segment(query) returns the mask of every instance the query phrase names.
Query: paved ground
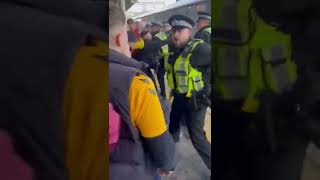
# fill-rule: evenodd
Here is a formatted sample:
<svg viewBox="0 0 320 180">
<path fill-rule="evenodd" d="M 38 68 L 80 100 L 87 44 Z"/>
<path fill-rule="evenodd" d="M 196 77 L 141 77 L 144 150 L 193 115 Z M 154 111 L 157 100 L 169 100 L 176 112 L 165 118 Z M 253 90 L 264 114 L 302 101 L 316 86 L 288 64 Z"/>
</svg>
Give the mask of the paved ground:
<svg viewBox="0 0 320 180">
<path fill-rule="evenodd" d="M 320 150 L 316 148 L 313 144 L 310 144 L 309 148 L 308 148 L 306 157 L 304 165 L 304 171 L 302 176 L 302 180 L 320 180 Z"/>
<path fill-rule="evenodd" d="M 180 141 L 177 145 L 177 157 L 178 163 L 175 172 L 175 174 L 171 177 L 162 178 L 161 180 L 210 180 L 210 177 L 211 173 L 207 168 L 198 154 L 194 148 L 189 138 L 186 128 L 183 128 L 182 131 Z M 211 141 L 211 109 L 208 109 L 206 116 L 204 129 L 208 139 L 210 143 Z M 166 89 L 166 92 L 169 96 L 169 89 Z M 167 83 L 165 80 L 166 86 L 167 87 L 168 87 Z"/>
<path fill-rule="evenodd" d="M 183 130 L 180 141 L 177 145 L 177 152 L 178 164 L 175 173 L 172 177 L 162 178 L 162 180 L 210 180 L 210 176 L 211 174 L 210 172 L 202 161 L 200 157 L 197 153 L 195 149 L 194 149 L 188 136 L 187 131 L 184 127 Z M 211 142 L 211 111 L 209 110 L 207 114 L 206 119 L 205 130 L 210 142 Z"/>
</svg>

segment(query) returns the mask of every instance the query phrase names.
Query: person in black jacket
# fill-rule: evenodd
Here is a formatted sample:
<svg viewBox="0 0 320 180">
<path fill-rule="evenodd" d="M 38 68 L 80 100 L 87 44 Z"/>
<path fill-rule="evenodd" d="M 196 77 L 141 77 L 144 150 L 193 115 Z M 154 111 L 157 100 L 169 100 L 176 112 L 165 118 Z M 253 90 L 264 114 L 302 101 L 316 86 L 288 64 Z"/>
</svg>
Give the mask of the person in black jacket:
<svg viewBox="0 0 320 180">
<path fill-rule="evenodd" d="M 316 0 L 299 1 L 295 0 L 289 2 L 284 0 L 252 0 L 253 6 L 257 14 L 267 23 L 275 27 L 280 31 L 290 34 L 292 41 L 292 56 L 297 66 L 298 74 L 298 78 L 291 98 L 288 98 L 288 102 L 285 106 L 289 109 L 287 113 L 294 117 L 290 119 L 291 125 L 299 127 L 293 134 L 298 137 L 295 142 L 286 142 L 287 148 L 287 157 L 281 156 L 282 161 L 274 162 L 275 166 L 287 166 L 287 168 L 282 172 L 284 176 L 291 177 L 290 179 L 299 179 L 302 172 L 303 161 L 307 145 L 311 141 L 320 148 L 320 82 L 319 84 L 320 69 L 318 43 L 320 40 L 319 29 L 320 31 L 320 21 L 319 14 L 320 2 Z M 294 124 L 291 119 L 298 119 L 299 124 Z M 277 171 L 273 171 L 273 173 L 277 173 Z"/>
<path fill-rule="evenodd" d="M 146 62 L 144 63 L 148 64 L 151 69 L 157 70 L 158 65 L 160 56 L 159 53 L 162 45 L 166 44 L 166 42 L 160 41 L 154 41 L 153 42 L 151 33 L 146 31 L 142 31 L 141 33 L 141 37 L 142 37 L 144 42 L 144 46 L 142 49 L 138 49 L 133 57 L 135 59 L 139 61 Z"/>
</svg>

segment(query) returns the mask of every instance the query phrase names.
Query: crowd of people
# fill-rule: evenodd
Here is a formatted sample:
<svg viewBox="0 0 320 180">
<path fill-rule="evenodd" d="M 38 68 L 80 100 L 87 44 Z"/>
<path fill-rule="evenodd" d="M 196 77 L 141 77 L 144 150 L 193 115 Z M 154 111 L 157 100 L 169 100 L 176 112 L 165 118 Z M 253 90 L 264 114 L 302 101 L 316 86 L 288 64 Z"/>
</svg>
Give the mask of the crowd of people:
<svg viewBox="0 0 320 180">
<path fill-rule="evenodd" d="M 131 179 L 144 180 L 158 179 L 162 176 L 169 176 L 173 174 L 176 166 L 179 161 L 176 157 L 175 143 L 179 142 L 181 123 L 185 122 L 193 145 L 208 168 L 211 169 L 211 146 L 204 132 L 204 122 L 207 109 L 211 104 L 211 44 L 211 17 L 209 13 L 199 12 L 196 21 L 186 16 L 177 14 L 162 22 L 143 22 L 139 20 L 127 19 L 122 9 L 113 4 L 109 4 L 109 90 L 110 102 L 115 112 L 119 114 L 118 122 L 120 122 L 120 126 L 113 126 L 110 122 L 111 117 L 109 115 L 109 132 L 114 132 L 108 136 L 113 138 L 116 133 L 111 127 L 118 127 L 118 139 L 112 143 L 113 149 L 110 153 L 109 169 L 110 179 L 115 180 Z M 198 31 L 193 37 L 194 30 Z M 170 94 L 166 93 L 169 88 Z"/>
<path fill-rule="evenodd" d="M 175 142 L 179 142 L 180 122 L 184 116 L 194 146 L 210 170 L 211 147 L 203 131 L 205 113 L 210 103 L 211 71 L 211 47 L 204 40 L 193 38 L 194 20 L 182 15 L 175 15 L 169 18 L 165 24 L 155 22 L 145 26 L 143 22 L 127 19 L 122 9 L 110 3 L 108 10 L 106 2 L 53 0 L 44 1 L 30 0 L 13 0 L 0 2 L 0 20 L 2 29 L 0 35 L 1 43 L 0 53 L 2 58 L 1 75 L 2 80 L 0 134 L 0 180 L 31 180 L 35 179 L 48 180 L 77 180 L 98 179 L 125 180 L 149 180 L 172 175 L 179 161 L 176 157 Z M 208 17 L 199 18 L 196 22 L 209 21 Z M 165 89 L 171 89 L 171 103 Z M 109 142 L 107 138 L 107 123 L 109 119 Z M 109 14 L 109 30 L 106 23 Z"/>
</svg>

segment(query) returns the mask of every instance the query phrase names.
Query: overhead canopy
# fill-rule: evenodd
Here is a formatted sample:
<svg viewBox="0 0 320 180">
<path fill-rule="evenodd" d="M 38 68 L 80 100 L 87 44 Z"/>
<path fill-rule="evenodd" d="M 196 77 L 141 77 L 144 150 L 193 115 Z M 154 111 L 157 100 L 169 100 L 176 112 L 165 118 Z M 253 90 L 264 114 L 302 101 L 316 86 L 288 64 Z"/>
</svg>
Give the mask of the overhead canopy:
<svg viewBox="0 0 320 180">
<path fill-rule="evenodd" d="M 139 0 L 125 0 L 125 10 L 127 10 L 135 4 L 133 3 L 135 3 Z"/>
<path fill-rule="evenodd" d="M 144 13 L 150 13 L 166 7 L 172 4 L 176 3 L 176 0 L 136 0 L 136 3 L 130 8 L 126 11 L 126 15 L 131 18 Z"/>
</svg>

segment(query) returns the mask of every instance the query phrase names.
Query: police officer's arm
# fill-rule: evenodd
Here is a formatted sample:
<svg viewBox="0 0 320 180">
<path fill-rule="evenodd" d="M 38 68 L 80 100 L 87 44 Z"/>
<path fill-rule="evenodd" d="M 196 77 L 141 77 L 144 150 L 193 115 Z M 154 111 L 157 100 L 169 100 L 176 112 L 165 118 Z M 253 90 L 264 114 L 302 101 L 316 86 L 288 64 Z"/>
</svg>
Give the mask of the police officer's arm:
<svg viewBox="0 0 320 180">
<path fill-rule="evenodd" d="M 157 37 L 153 37 L 152 40 L 152 42 L 156 44 L 160 47 L 162 46 L 170 43 L 170 40 L 169 39 L 165 40 L 162 40 Z"/>
<path fill-rule="evenodd" d="M 175 146 L 172 138 L 167 129 L 165 121 L 164 116 L 158 96 L 154 85 L 151 79 L 143 75 L 135 77 L 132 82 L 129 93 L 130 111 L 132 122 L 139 130 L 146 146 L 148 152 L 150 152 L 153 161 L 155 165 L 159 168 L 163 170 L 172 170 L 174 167 L 173 161 L 175 152 Z"/>
<path fill-rule="evenodd" d="M 203 79 L 205 86 L 205 93 L 208 95 L 211 91 L 211 63 L 212 65 L 211 47 L 209 44 L 205 43 L 198 45 L 193 51 L 193 52 L 190 58 L 190 62 L 191 66 L 201 72 L 202 72 Z"/>
<path fill-rule="evenodd" d="M 149 50 L 155 51 L 159 51 L 160 50 L 162 46 L 166 44 L 164 41 L 151 41 L 150 43 L 149 41 L 145 48 Z"/>
<path fill-rule="evenodd" d="M 210 45 L 211 45 L 211 34 L 207 32 L 200 32 L 202 33 L 197 33 L 195 37 L 195 38 L 204 40 L 204 41 Z"/>
<path fill-rule="evenodd" d="M 157 51 L 162 52 L 162 51 L 161 47 L 167 44 L 169 44 L 169 40 L 162 40 L 157 37 L 155 37 L 152 39 L 152 43 L 153 47 L 157 47 L 158 48 Z M 160 59 L 161 58 L 161 54 L 159 54 Z"/>
<path fill-rule="evenodd" d="M 152 39 L 152 41 L 163 41 L 161 39 L 155 36 L 153 36 Z"/>
</svg>

